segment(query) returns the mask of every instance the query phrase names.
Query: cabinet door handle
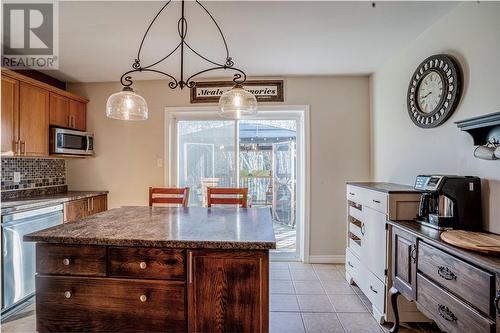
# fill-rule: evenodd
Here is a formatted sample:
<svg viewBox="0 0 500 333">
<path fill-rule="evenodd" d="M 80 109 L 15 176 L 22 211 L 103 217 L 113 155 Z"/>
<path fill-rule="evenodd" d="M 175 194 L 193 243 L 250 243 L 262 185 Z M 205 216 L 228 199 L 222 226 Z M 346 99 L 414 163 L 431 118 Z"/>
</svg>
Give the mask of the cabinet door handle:
<svg viewBox="0 0 500 333">
<path fill-rule="evenodd" d="M 372 200 L 373 202 L 379 204 L 381 203 L 381 201 L 373 199 Z"/>
<path fill-rule="evenodd" d="M 14 142 L 13 140 L 13 151 L 14 155 L 19 154 L 19 140 L 15 140 Z"/>
<path fill-rule="evenodd" d="M 415 244 L 414 245 L 413 243 L 412 248 L 410 252 L 410 256 L 414 264 L 416 263 L 417 256 L 416 255 L 416 250 L 417 248 Z"/>
<path fill-rule="evenodd" d="M 457 278 L 457 276 L 447 267 L 443 266 L 439 266 L 438 269 L 438 275 L 444 279 L 447 280 L 456 280 Z"/>
<path fill-rule="evenodd" d="M 352 262 L 348 261 L 348 264 L 351 268 L 355 268 L 354 267 L 351 263 Z"/>
<path fill-rule="evenodd" d="M 25 141 L 20 141 L 20 153 L 21 155 L 25 155 Z"/>
<path fill-rule="evenodd" d="M 349 192 L 349 195 L 355 196 L 355 193 L 351 192 Z"/>
<path fill-rule="evenodd" d="M 370 286 L 370 290 L 375 293 L 377 294 L 379 292 L 375 290 L 372 286 L 371 284 Z"/>
<path fill-rule="evenodd" d="M 363 222 L 361 225 L 361 233 L 364 237 L 365 233 L 365 225 Z"/>
<path fill-rule="evenodd" d="M 499 316 L 500 316 L 500 309 L 499 305 L 500 297 L 500 291 L 497 291 L 495 299 L 494 298 L 494 303 Z"/>
<path fill-rule="evenodd" d="M 188 284 L 192 284 L 193 274 L 193 260 L 192 251 L 189 251 L 188 254 Z"/>
<path fill-rule="evenodd" d="M 441 304 L 438 304 L 438 312 L 440 316 L 446 320 L 451 322 L 453 321 L 457 321 L 457 317 L 454 314 L 448 307 Z"/>
</svg>

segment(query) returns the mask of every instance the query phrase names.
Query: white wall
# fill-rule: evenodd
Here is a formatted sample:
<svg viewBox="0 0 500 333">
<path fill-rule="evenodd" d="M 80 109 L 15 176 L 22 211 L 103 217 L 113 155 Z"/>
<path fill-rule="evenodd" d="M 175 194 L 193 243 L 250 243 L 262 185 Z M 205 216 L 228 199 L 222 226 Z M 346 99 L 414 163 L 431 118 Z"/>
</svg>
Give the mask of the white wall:
<svg viewBox="0 0 500 333">
<path fill-rule="evenodd" d="M 375 180 L 412 184 L 417 174 L 431 173 L 469 175 L 474 175 L 484 178 L 483 193 L 485 220 L 485 227 L 494 232 L 500 233 L 500 161 L 486 161 L 473 158 L 473 141 L 469 134 L 460 131 L 453 122 L 471 117 L 500 111 L 500 3 L 470 2 L 459 5 L 376 71 L 370 80 L 372 117 L 372 172 Z M 431 54 L 446 53 L 456 56 L 464 68 L 465 86 L 461 102 L 456 111 L 445 124 L 434 129 L 421 129 L 413 125 L 407 113 L 406 104 L 406 92 L 411 75 L 420 62 Z"/>
<path fill-rule="evenodd" d="M 310 105 L 311 119 L 310 130 L 311 158 L 310 255 L 344 255 L 346 218 L 345 199 L 345 182 L 349 180 L 368 180 L 370 171 L 369 148 L 369 79 L 365 76 L 351 77 L 285 77 L 285 105 Z M 157 158 L 163 159 L 164 145 L 164 136 L 164 107 L 189 106 L 189 91 L 170 90 L 165 81 L 139 81 L 134 84 L 138 92 L 146 98 L 150 108 L 149 120 L 142 122 L 124 122 L 106 118 L 104 108 L 107 97 L 120 89 L 119 83 L 86 83 L 69 85 L 69 90 L 90 99 L 87 116 L 88 130 L 95 133 L 96 158 L 67 161 L 68 186 L 72 189 L 106 189 L 110 191 L 109 198 L 110 207 L 125 205 L 147 205 L 147 186 L 164 186 L 164 169 L 157 167 Z"/>
</svg>

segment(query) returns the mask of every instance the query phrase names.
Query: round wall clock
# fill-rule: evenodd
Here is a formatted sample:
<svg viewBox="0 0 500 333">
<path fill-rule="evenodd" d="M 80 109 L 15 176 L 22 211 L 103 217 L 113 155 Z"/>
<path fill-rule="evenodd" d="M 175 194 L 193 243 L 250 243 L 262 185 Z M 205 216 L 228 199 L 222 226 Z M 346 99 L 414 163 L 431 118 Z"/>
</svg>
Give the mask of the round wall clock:
<svg viewBox="0 0 500 333">
<path fill-rule="evenodd" d="M 462 78 L 460 65 L 454 58 L 448 55 L 441 54 L 434 55 L 424 60 L 415 71 L 410 81 L 407 96 L 407 105 L 409 116 L 416 125 L 423 128 L 431 128 L 439 126 L 447 120 L 455 110 L 460 100 L 462 85 Z"/>
</svg>

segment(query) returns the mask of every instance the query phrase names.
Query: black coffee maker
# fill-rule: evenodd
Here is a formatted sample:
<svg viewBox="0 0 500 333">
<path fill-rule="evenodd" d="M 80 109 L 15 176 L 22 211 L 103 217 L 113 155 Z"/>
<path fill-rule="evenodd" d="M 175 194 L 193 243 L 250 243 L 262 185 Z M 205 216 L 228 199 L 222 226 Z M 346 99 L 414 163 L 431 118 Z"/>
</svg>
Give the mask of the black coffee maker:
<svg viewBox="0 0 500 333">
<path fill-rule="evenodd" d="M 424 191 L 421 197 L 418 213 L 416 221 L 439 230 L 450 229 L 480 230 L 482 223 L 481 190 L 481 185 L 480 178 L 469 176 L 417 175 L 414 189 Z"/>
</svg>

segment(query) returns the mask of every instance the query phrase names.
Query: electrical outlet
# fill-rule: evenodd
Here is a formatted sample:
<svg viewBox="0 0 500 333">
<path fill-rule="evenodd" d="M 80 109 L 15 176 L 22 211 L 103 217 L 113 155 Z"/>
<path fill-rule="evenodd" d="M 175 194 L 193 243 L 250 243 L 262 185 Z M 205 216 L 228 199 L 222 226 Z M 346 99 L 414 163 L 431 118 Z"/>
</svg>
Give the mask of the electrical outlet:
<svg viewBox="0 0 500 333">
<path fill-rule="evenodd" d="M 157 166 L 158 168 L 162 168 L 163 166 L 163 160 L 162 158 L 158 158 L 157 161 Z"/>
<path fill-rule="evenodd" d="M 14 183 L 20 183 L 21 179 L 21 173 L 19 172 L 14 172 L 13 175 L 13 179 Z"/>
</svg>

